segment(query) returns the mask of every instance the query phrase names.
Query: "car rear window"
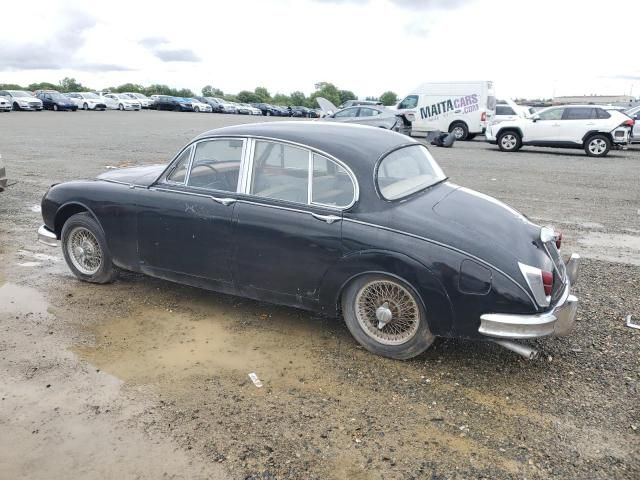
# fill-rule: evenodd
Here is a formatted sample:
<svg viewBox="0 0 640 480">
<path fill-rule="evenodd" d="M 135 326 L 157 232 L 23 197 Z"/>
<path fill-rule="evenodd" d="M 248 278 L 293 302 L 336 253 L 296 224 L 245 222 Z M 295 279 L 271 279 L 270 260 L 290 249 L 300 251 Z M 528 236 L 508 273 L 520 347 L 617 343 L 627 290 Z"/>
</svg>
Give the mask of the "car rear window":
<svg viewBox="0 0 640 480">
<path fill-rule="evenodd" d="M 376 179 L 378 188 L 382 196 L 388 200 L 397 200 L 433 185 L 447 178 L 424 145 L 411 145 L 391 152 L 380 161 L 377 171 Z"/>
</svg>

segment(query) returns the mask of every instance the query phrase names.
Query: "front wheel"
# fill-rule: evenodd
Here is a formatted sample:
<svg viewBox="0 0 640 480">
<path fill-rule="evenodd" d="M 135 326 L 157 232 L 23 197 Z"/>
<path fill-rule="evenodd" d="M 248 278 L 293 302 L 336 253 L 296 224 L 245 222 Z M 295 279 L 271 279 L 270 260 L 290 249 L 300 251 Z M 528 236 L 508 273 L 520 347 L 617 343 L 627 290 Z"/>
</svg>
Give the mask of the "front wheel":
<svg viewBox="0 0 640 480">
<path fill-rule="evenodd" d="M 599 134 L 591 136 L 586 140 L 584 148 L 587 155 L 593 157 L 603 157 L 607 155 L 611 148 L 611 142 L 607 136 Z"/>
<path fill-rule="evenodd" d="M 83 212 L 71 216 L 65 223 L 62 230 L 61 239 L 63 253 L 66 263 L 77 278 L 84 281 L 94 283 L 111 283 L 117 275 L 117 270 L 113 265 L 104 234 L 99 224 L 90 214 Z"/>
<path fill-rule="evenodd" d="M 58 107 L 57 104 L 54 104 L 53 106 L 53 110 L 56 111 L 58 111 Z"/>
<path fill-rule="evenodd" d="M 89 109 L 88 105 L 89 104 L 85 103 L 83 105 L 83 110 L 85 110 L 85 111 Z"/>
<path fill-rule="evenodd" d="M 200 112 L 200 111 L 199 107 L 195 107 L 194 111 L 196 112 Z"/>
<path fill-rule="evenodd" d="M 411 287 L 400 280 L 390 276 L 375 274 L 368 274 L 355 279 L 346 289 L 342 298 L 342 311 L 348 328 L 355 339 L 365 348 L 375 354 L 391 358 L 403 360 L 417 356 L 430 347 L 436 337 L 429 331 L 424 308 L 417 294 Z"/>
<path fill-rule="evenodd" d="M 513 152 L 518 150 L 521 146 L 521 139 L 520 135 L 516 132 L 512 131 L 502 132 L 498 137 L 497 142 L 498 146 L 501 151 L 509 152 Z"/>
<path fill-rule="evenodd" d="M 120 104 L 118 108 L 120 111 L 124 111 L 124 107 L 123 104 Z"/>
</svg>

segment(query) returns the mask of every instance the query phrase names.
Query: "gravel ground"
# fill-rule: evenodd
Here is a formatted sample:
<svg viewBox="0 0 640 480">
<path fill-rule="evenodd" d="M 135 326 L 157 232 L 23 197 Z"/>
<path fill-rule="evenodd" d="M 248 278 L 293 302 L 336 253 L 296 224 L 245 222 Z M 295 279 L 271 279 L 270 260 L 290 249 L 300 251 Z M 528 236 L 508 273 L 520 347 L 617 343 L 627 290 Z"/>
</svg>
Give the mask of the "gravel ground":
<svg viewBox="0 0 640 480">
<path fill-rule="evenodd" d="M 316 317 L 304 312 L 180 286 L 126 273 L 114 284 L 101 286 L 80 283 L 69 274 L 60 251 L 35 243 L 35 231 L 42 221 L 36 207 L 49 183 L 93 177 L 111 166 L 166 162 L 188 139 L 210 128 L 263 118 L 163 112 L 79 112 L 0 114 L 0 149 L 11 185 L 0 199 L 0 478 L 50 478 L 411 479 L 515 478 L 632 479 L 640 477 L 638 390 L 640 375 L 640 332 L 623 325 L 629 313 L 640 322 L 640 150 L 614 151 L 604 160 L 589 159 L 576 150 L 528 149 L 508 155 L 480 141 L 458 143 L 451 149 L 435 149 L 434 154 L 453 181 L 504 200 L 542 224 L 552 223 L 564 230 L 564 252 L 579 251 L 584 257 L 577 294 L 581 300 L 576 330 L 571 336 L 534 342 L 542 356 L 532 363 L 490 343 L 440 340 L 421 357 L 403 363 L 373 356 L 357 346 L 340 320 Z M 246 374 L 256 372 L 265 386 L 257 389 Z"/>
</svg>

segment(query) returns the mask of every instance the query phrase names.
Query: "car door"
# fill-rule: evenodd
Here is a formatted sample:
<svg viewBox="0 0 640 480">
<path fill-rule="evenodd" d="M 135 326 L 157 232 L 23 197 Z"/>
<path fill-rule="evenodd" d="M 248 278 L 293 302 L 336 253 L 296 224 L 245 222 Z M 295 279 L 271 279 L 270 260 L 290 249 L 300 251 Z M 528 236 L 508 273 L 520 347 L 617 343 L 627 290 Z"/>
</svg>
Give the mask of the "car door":
<svg viewBox="0 0 640 480">
<path fill-rule="evenodd" d="M 138 240 L 140 261 L 143 267 L 160 273 L 166 272 L 226 283 L 232 283 L 232 231 L 233 213 L 237 197 L 239 173 L 245 150 L 246 140 L 234 138 L 216 138 L 198 141 L 182 151 L 162 178 L 151 187 L 141 192 L 139 199 L 138 226 Z"/>
<path fill-rule="evenodd" d="M 235 212 L 236 222 L 234 233 L 234 276 L 237 288 L 247 296 L 255 298 L 265 298 L 291 305 L 302 305 L 317 301 L 321 282 L 328 269 L 341 258 L 343 250 L 341 238 L 342 226 L 342 210 L 355 203 L 357 189 L 353 175 L 337 162 L 298 146 L 267 140 L 255 140 L 252 144 L 252 159 L 246 180 L 245 195 L 237 204 Z"/>
<path fill-rule="evenodd" d="M 531 122 L 526 124 L 526 127 L 523 132 L 524 135 L 523 140 L 527 142 L 544 143 L 557 141 L 560 135 L 562 117 L 564 112 L 564 107 L 556 107 L 544 110 L 538 113 Z"/>
<path fill-rule="evenodd" d="M 593 130 L 598 130 L 602 121 L 598 119 L 597 111 L 595 107 L 586 106 L 584 107 L 569 107 L 565 108 L 561 122 L 561 126 L 556 140 L 564 142 L 571 142 L 581 144 L 583 138 L 588 131 Z"/>
<path fill-rule="evenodd" d="M 332 117 L 334 120 L 348 123 L 356 121 L 358 115 L 359 107 L 349 107 L 335 113 Z"/>
</svg>

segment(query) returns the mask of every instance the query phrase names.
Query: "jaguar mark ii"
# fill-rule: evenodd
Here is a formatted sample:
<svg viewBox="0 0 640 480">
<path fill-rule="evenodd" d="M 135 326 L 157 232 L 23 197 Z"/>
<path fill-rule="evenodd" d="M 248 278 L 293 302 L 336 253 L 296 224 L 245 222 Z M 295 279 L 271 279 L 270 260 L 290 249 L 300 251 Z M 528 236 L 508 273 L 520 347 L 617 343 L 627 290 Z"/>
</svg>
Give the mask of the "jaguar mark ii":
<svg viewBox="0 0 640 480">
<path fill-rule="evenodd" d="M 206 132 L 187 144 L 168 165 L 152 165 L 109 171 L 90 181 L 72 181 L 51 186 L 42 199 L 43 226 L 39 230 L 39 240 L 51 246 L 60 244 L 68 266 L 81 281 L 111 283 L 120 269 L 137 272 L 183 284 L 342 317 L 356 340 L 373 353 L 403 360 L 425 352 L 437 336 L 494 341 L 524 356 L 534 357 L 535 351 L 516 340 L 567 334 L 574 324 L 578 299 L 570 292 L 577 279 L 579 256 L 575 254 L 565 263 L 559 252 L 561 236 L 550 228 L 537 226 L 520 213 L 495 199 L 451 183 L 423 144 L 403 135 L 378 128 L 319 122 L 274 122 L 227 127 Z"/>
</svg>

